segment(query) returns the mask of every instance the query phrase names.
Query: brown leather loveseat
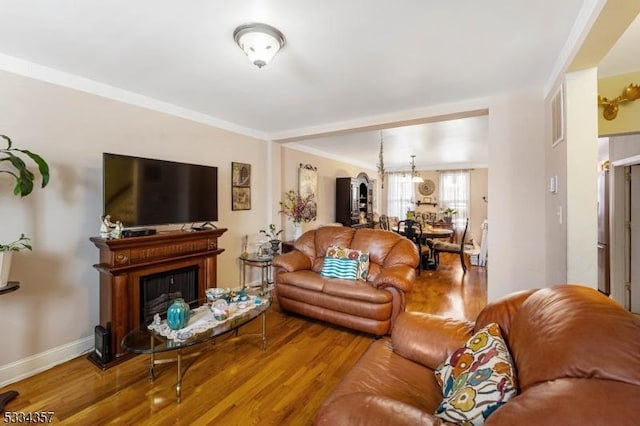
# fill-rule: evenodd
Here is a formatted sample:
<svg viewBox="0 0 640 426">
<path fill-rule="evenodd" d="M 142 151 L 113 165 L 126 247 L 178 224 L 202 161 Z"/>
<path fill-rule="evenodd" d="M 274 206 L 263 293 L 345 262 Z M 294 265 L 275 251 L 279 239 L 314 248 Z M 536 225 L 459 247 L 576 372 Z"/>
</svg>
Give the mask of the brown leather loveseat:
<svg viewBox="0 0 640 426">
<path fill-rule="evenodd" d="M 615 302 L 593 289 L 576 285 L 562 285 L 544 289 L 515 293 L 489 305 L 481 312 L 475 323 L 454 320 L 422 313 L 406 312 L 399 316 L 390 338 L 386 337 L 375 342 L 332 392 L 318 411 L 315 421 L 316 425 L 434 425 L 449 424 L 434 415 L 443 398 L 442 390 L 434 375 L 434 370 L 449 356 L 453 357 L 472 335 L 489 323 L 497 323 L 513 360 L 517 379 L 517 394 L 489 414 L 484 421 L 484 425 L 631 425 L 640 422 L 640 318 L 626 311 Z"/>
<path fill-rule="evenodd" d="M 284 310 L 375 335 L 382 336 L 389 333 L 398 314 L 405 310 L 405 295 L 415 279 L 415 269 L 418 263 L 418 256 L 416 246 L 405 238 L 393 232 L 373 229 L 355 229 L 339 226 L 326 226 L 304 233 L 294 244 L 294 250 L 276 257 L 273 262 L 276 296 L 280 307 Z M 321 276 L 327 251 L 332 246 L 369 252 L 369 267 L 366 281 L 349 280 L 338 278 L 328 278 Z"/>
</svg>

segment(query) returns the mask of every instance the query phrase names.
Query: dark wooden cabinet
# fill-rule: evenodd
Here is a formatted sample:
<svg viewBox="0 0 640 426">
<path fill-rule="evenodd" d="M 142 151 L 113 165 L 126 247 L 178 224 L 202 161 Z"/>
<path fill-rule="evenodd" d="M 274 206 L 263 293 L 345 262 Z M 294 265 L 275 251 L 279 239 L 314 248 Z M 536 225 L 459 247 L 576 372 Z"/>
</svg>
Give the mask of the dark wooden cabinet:
<svg viewBox="0 0 640 426">
<path fill-rule="evenodd" d="M 365 174 L 361 174 L 355 178 L 348 177 L 340 178 L 336 178 L 336 221 L 346 226 L 352 226 L 356 227 L 367 226 L 373 223 L 373 185 Z"/>
</svg>

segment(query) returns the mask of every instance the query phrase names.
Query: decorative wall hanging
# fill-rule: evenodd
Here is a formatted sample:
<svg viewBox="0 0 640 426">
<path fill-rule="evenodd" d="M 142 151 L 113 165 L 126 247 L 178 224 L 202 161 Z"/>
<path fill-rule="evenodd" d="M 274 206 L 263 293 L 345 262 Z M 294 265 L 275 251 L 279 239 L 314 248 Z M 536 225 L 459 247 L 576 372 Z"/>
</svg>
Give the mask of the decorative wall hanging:
<svg viewBox="0 0 640 426">
<path fill-rule="evenodd" d="M 603 116 L 605 119 L 610 121 L 616 119 L 619 109 L 619 105 L 623 103 L 640 99 L 640 86 L 632 83 L 624 89 L 622 94 L 614 99 L 610 100 L 605 97 L 598 96 L 598 106 L 604 107 Z"/>
<path fill-rule="evenodd" d="M 318 179 L 317 174 L 317 168 L 309 164 L 304 164 L 300 163 L 298 172 L 299 176 L 299 185 L 298 192 L 302 197 L 306 197 L 312 194 L 317 200 L 317 183 Z"/>
<path fill-rule="evenodd" d="M 232 210 L 251 210 L 251 164 L 232 162 Z"/>
<path fill-rule="evenodd" d="M 432 180 L 426 179 L 426 180 L 418 185 L 418 190 L 421 195 L 423 195 L 428 196 L 433 194 L 435 190 L 435 184 Z"/>
<path fill-rule="evenodd" d="M 551 101 L 551 126 L 552 138 L 551 136 L 552 148 L 564 140 L 565 127 L 564 118 L 564 104 L 563 85 L 560 85 Z"/>
</svg>

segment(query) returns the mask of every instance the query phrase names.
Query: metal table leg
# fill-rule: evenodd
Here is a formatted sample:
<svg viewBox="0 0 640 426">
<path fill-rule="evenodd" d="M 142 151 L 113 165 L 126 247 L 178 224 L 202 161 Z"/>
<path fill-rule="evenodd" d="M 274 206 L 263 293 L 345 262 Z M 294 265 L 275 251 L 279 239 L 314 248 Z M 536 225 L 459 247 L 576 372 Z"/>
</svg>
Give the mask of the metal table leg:
<svg viewBox="0 0 640 426">
<path fill-rule="evenodd" d="M 155 361 L 154 346 L 155 340 L 153 336 L 151 336 L 150 339 L 151 340 L 150 347 L 151 349 L 150 356 L 149 377 L 152 382 L 155 378 L 154 371 Z"/>
<path fill-rule="evenodd" d="M 246 269 L 247 263 L 244 261 L 242 261 L 242 269 L 241 280 L 242 280 L 241 284 L 241 288 L 244 289 L 245 289 L 246 285 Z"/>
<path fill-rule="evenodd" d="M 266 348 L 267 343 L 266 326 L 266 312 L 263 312 L 261 315 L 262 336 L 262 349 L 265 350 Z"/>
<path fill-rule="evenodd" d="M 182 353 L 182 349 L 178 349 L 177 354 L 177 379 L 176 390 L 177 402 L 180 403 L 181 401 L 181 393 L 182 373 L 181 369 Z"/>
</svg>

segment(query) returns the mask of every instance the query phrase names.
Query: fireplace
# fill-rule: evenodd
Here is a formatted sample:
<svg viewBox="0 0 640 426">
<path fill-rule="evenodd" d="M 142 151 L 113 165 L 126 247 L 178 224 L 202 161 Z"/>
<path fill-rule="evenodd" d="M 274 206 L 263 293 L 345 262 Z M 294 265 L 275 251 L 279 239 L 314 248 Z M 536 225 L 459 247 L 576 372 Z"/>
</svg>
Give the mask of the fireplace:
<svg viewBox="0 0 640 426">
<path fill-rule="evenodd" d="M 217 256 L 225 250 L 218 247 L 218 239 L 227 229 L 213 229 L 194 232 L 164 232 L 149 236 L 109 239 L 95 237 L 89 238 L 100 251 L 100 263 L 93 265 L 100 273 L 100 326 L 108 332 L 110 344 L 109 361 L 101 361 L 89 356 L 90 360 L 103 369 L 108 368 L 127 358 L 129 354 L 119 345 L 122 339 L 129 331 L 152 318 L 154 313 L 167 308 L 170 300 L 179 295 L 188 302 L 205 297 L 205 289 L 217 287 Z M 155 305 L 155 312 L 150 306 Z"/>
<path fill-rule="evenodd" d="M 195 266 L 188 267 L 144 276 L 139 279 L 140 303 L 140 323 L 150 324 L 156 312 L 164 316 L 170 304 L 177 298 L 181 298 L 190 303 L 198 299 L 198 276 L 199 268 Z"/>
</svg>

